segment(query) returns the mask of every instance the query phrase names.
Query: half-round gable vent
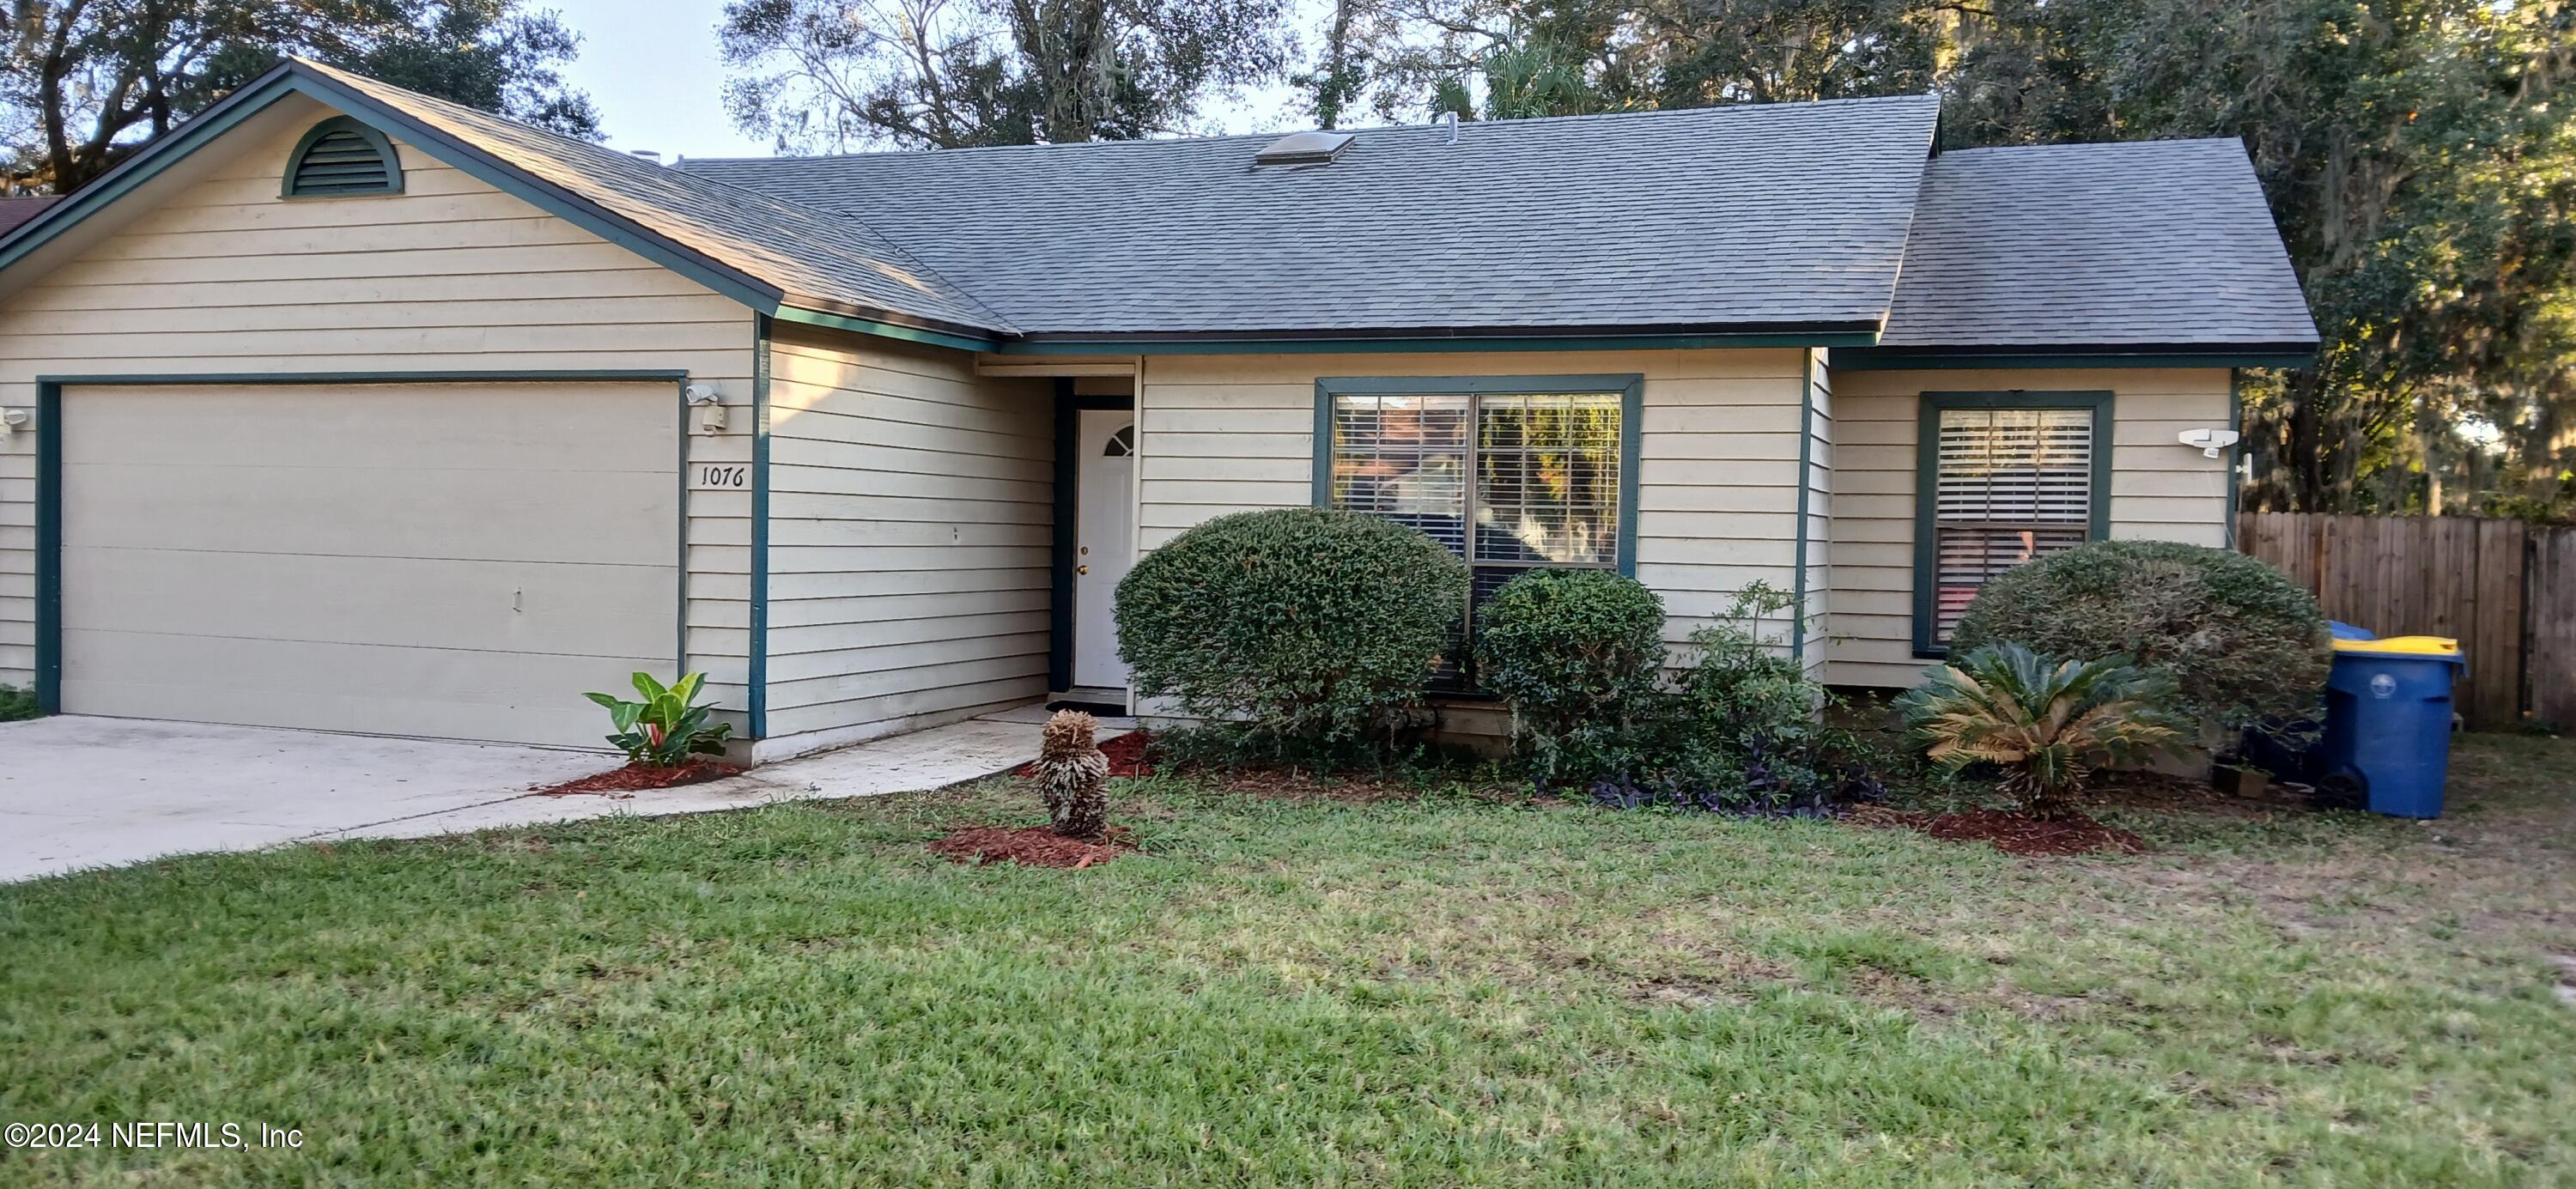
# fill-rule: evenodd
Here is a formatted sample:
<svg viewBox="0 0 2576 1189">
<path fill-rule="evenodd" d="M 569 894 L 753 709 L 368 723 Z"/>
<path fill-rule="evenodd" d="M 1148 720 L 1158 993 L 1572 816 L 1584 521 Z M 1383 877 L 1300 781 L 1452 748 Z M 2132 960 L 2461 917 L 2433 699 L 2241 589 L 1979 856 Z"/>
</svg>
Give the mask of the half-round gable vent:
<svg viewBox="0 0 2576 1189">
<path fill-rule="evenodd" d="M 402 172 L 392 145 L 380 132 L 346 116 L 323 121 L 306 134 L 290 157 L 282 192 L 284 197 L 312 197 L 401 193 Z"/>
</svg>

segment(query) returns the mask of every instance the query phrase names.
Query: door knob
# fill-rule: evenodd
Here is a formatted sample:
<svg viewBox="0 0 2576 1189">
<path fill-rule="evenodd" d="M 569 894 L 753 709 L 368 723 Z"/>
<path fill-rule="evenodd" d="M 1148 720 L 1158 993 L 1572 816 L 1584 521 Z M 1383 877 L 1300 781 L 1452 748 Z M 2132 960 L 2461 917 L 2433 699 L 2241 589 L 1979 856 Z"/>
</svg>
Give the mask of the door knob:
<svg viewBox="0 0 2576 1189">
<path fill-rule="evenodd" d="M 1086 575 L 1090 572 L 1087 564 L 1077 566 L 1077 574 Z"/>
</svg>

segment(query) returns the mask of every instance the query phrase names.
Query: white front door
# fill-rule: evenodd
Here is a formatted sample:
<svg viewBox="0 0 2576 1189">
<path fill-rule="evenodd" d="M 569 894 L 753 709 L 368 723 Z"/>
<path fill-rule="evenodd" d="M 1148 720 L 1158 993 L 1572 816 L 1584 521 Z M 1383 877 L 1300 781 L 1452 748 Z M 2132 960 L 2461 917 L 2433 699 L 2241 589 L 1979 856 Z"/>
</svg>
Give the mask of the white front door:
<svg viewBox="0 0 2576 1189">
<path fill-rule="evenodd" d="M 1127 667 L 1118 655 L 1114 614 L 1114 590 L 1134 562 L 1134 518 L 1135 416 L 1130 410 L 1084 410 L 1079 413 L 1077 450 L 1078 466 L 1075 537 L 1073 684 L 1082 687 L 1124 689 L 1128 681 Z"/>
</svg>

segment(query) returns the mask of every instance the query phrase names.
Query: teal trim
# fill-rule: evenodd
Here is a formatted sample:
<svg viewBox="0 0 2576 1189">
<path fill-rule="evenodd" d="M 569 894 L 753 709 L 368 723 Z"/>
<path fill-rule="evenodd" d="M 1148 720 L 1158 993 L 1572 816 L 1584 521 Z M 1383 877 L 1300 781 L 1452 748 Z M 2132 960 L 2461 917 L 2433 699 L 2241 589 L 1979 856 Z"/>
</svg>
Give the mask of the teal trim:
<svg viewBox="0 0 2576 1189">
<path fill-rule="evenodd" d="M 1794 539 L 1792 662 L 1804 674 L 1804 644 L 1807 633 L 1808 555 L 1810 536 L 1809 516 L 1811 507 L 1815 373 L 1818 363 L 1813 349 L 1803 356 L 1802 366 L 1799 467 L 1797 473 L 1796 517 Z"/>
<path fill-rule="evenodd" d="M 1642 443 L 1642 374 L 1544 375 L 1417 377 L 1323 377 L 1315 381 L 1314 462 L 1310 497 L 1314 507 L 1330 507 L 1332 498 L 1333 399 L 1341 395 L 1468 395 L 1546 393 L 1620 393 L 1622 400 L 1618 526 L 1615 565 L 1621 575 L 1634 577 L 1636 565 L 1636 528 L 1638 493 L 1638 460 Z"/>
<path fill-rule="evenodd" d="M 771 350 L 773 327 L 769 316 L 754 315 L 752 483 L 752 508 L 747 675 L 747 733 L 754 740 L 767 738 L 768 598 L 771 476 L 770 472 L 772 359 Z"/>
<path fill-rule="evenodd" d="M 1332 506 L 1332 460 L 1334 451 L 1335 429 L 1332 413 L 1334 391 L 1323 379 L 1316 381 L 1312 438 L 1313 465 L 1310 495 L 1311 507 L 1328 508 Z"/>
<path fill-rule="evenodd" d="M 1078 489 L 1081 460 L 1079 445 L 1079 413 L 1088 410 L 1131 410 L 1136 406 L 1133 395 L 1076 395 L 1073 378 L 1057 378 L 1054 387 L 1054 427 L 1056 438 L 1053 503 L 1055 516 L 1051 581 L 1049 665 L 1050 693 L 1071 691 L 1074 635 L 1073 595 L 1078 529 Z"/>
<path fill-rule="evenodd" d="M 988 336 L 973 336 L 905 325 L 878 320 L 781 305 L 771 313 L 778 320 L 969 351 L 989 352 L 999 349 L 1000 341 Z"/>
<path fill-rule="evenodd" d="M 295 74 L 286 79 L 286 89 L 302 92 L 380 127 L 396 127 L 408 139 L 463 172 L 758 311 L 774 308 L 786 296 L 778 287 L 700 254 L 471 146 L 426 123 L 318 76 Z"/>
<path fill-rule="evenodd" d="M 2242 369 L 2231 369 L 2229 391 L 2230 417 L 2229 428 L 2238 435 L 2238 443 L 2230 448 L 2227 455 L 2225 546 L 2234 551 L 2238 546 L 2242 478 L 2240 472 L 2246 449 L 2242 441 L 2242 401 L 2243 379 Z"/>
<path fill-rule="evenodd" d="M 1925 354 L 1875 350 L 1837 353 L 1830 364 L 1837 370 L 1895 370 L 2141 368 L 2303 367 L 2313 362 L 2314 352 L 2249 351 L 2240 353 L 2208 352 L 2187 354 L 2126 352 L 2002 353 L 1990 355 Z"/>
<path fill-rule="evenodd" d="M 2014 390 L 1995 392 L 1923 392 L 1919 401 L 1915 501 L 1912 646 L 1915 657 L 1930 659 L 1946 657 L 1947 649 L 1933 641 L 1936 599 L 1936 503 L 1939 413 L 1955 409 L 2089 409 L 2092 415 L 2092 501 L 2086 538 L 2094 542 L 2109 536 L 2115 396 L 2108 390 L 2065 391 Z"/>
<path fill-rule="evenodd" d="M 193 118 L 7 236 L 0 238 L 0 272 L 4 272 L 35 251 L 214 139 L 288 92 L 274 81 L 288 68 L 281 66 L 264 82 L 255 83 Z M 263 87 L 274 87 L 274 93 L 258 97 Z"/>
<path fill-rule="evenodd" d="M 36 625 L 34 690 L 40 714 L 51 715 L 61 712 L 62 642 L 62 384 L 41 378 L 37 383 L 36 570 Z"/>
<path fill-rule="evenodd" d="M 676 378 L 675 389 L 677 416 L 675 440 L 678 470 L 676 481 L 676 515 L 678 520 L 675 553 L 677 591 L 675 623 L 675 677 L 688 673 L 689 527 L 689 447 L 691 435 L 691 408 L 688 402 L 688 385 L 683 375 Z"/>
<path fill-rule="evenodd" d="M 404 173 L 399 156 L 390 141 L 378 130 L 348 116 L 337 116 L 320 122 L 307 132 L 289 155 L 287 168 L 281 179 L 280 198 L 299 199 L 396 195 L 404 191 Z M 304 174 L 308 156 L 323 139 L 340 134 L 354 135 L 376 154 L 384 175 L 381 181 L 356 187 L 336 185 L 328 179 L 308 179 Z"/>
<path fill-rule="evenodd" d="M 449 165 L 762 313 L 775 308 L 787 297 L 782 290 L 678 244 L 466 144 L 440 130 L 311 72 L 290 60 L 189 121 L 0 242 L 0 271 L 5 271 L 31 253 L 287 95 L 301 94 L 329 105 L 376 129 L 390 129 Z"/>
<path fill-rule="evenodd" d="M 66 374 L 38 376 L 39 382 L 84 386 L 199 385 L 308 385 L 366 383 L 666 381 L 687 379 L 689 373 L 680 369 L 543 369 L 535 370 L 409 370 L 313 372 Z"/>
<path fill-rule="evenodd" d="M 1007 340 L 990 349 L 1006 355 L 1124 355 L 1426 353 L 1778 347 L 1860 347 L 1875 342 L 1876 333 L 1833 331 L 1731 334 L 1577 334 L 1557 335 L 1529 334 L 1511 337 L 1315 337 L 1215 339 L 1136 337 L 1131 338 Z"/>
<path fill-rule="evenodd" d="M 1642 375 L 1631 375 L 1622 389 L 1621 445 L 1616 570 L 1622 576 L 1634 578 L 1637 570 L 1638 505 L 1639 501 L 1642 434 Z"/>
</svg>

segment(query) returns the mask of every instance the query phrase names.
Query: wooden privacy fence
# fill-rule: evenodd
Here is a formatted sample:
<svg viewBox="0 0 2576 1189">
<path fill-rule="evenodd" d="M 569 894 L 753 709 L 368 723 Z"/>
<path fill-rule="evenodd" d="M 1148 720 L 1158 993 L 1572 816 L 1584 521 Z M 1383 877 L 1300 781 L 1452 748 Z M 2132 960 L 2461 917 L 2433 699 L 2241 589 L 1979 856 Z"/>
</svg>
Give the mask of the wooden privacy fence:
<svg viewBox="0 0 2576 1189">
<path fill-rule="evenodd" d="M 2327 616 L 2385 635 L 2432 635 L 2458 639 L 2469 661 L 2467 680 L 2456 692 L 2457 708 L 2473 726 L 2505 726 L 2528 716 L 2576 728 L 2576 529 L 2533 528 L 2515 520 L 2471 517 L 2377 517 L 2327 514 L 2250 512 L 2240 516 L 2238 549 L 2277 566 L 2316 595 Z"/>
</svg>

